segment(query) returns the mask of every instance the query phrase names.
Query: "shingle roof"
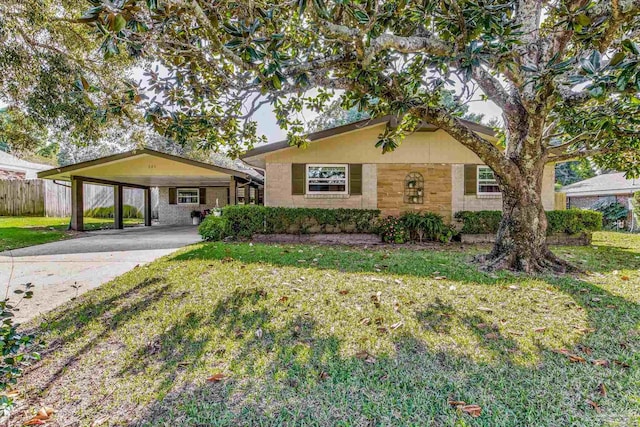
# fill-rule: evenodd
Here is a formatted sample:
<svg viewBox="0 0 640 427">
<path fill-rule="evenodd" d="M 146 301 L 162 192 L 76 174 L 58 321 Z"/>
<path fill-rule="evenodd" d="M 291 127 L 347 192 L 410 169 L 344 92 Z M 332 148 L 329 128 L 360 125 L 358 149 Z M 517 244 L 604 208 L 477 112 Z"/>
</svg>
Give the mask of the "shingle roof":
<svg viewBox="0 0 640 427">
<path fill-rule="evenodd" d="M 640 191 L 640 178 L 635 179 L 631 178 L 627 179 L 621 171 L 616 173 L 610 173 L 597 176 L 562 187 L 560 191 L 570 196 L 587 195 L 601 195 L 624 194 L 632 193 L 636 191 Z"/>
</svg>

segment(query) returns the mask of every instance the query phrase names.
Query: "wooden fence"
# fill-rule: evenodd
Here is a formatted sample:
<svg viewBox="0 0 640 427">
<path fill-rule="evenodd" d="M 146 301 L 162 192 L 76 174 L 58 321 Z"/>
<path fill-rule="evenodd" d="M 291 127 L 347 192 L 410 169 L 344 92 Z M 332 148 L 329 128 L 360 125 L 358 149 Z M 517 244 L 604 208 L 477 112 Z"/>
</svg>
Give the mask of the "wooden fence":
<svg viewBox="0 0 640 427">
<path fill-rule="evenodd" d="M 58 217 L 71 217 L 71 194 L 70 187 L 56 183 L 51 180 L 32 179 L 34 180 L 0 180 L 0 216 L 17 216 L 24 215 Z M 84 183 L 84 212 L 92 208 L 113 206 L 114 187 Z M 125 188 L 123 192 L 123 204 L 135 206 L 140 212 L 144 212 L 144 190 Z M 151 192 L 152 208 L 152 217 L 157 219 L 158 190 L 153 187 Z"/>
</svg>

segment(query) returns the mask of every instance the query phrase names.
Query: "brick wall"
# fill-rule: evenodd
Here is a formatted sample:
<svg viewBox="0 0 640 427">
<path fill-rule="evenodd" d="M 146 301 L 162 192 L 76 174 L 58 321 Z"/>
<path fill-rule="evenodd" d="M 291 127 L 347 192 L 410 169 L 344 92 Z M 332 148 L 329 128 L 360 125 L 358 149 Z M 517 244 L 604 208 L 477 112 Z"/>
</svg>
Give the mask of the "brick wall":
<svg viewBox="0 0 640 427">
<path fill-rule="evenodd" d="M 193 223 L 190 215 L 191 211 L 196 210 L 202 211 L 206 209 L 211 209 L 215 207 L 217 197 L 219 202 L 219 208 L 227 205 L 227 187 L 206 187 L 206 205 L 169 205 L 169 187 L 159 187 L 158 216 L 159 223 L 162 225 L 188 225 Z"/>
<path fill-rule="evenodd" d="M 451 221 L 452 215 L 452 199 L 451 194 L 452 188 L 451 165 L 433 164 L 377 164 L 377 182 L 377 204 L 383 215 L 398 215 L 406 211 L 430 211 L 442 215 L 447 222 Z M 405 177 L 411 172 L 417 172 L 423 175 L 424 183 L 423 204 L 409 204 L 404 202 L 405 184 Z"/>
<path fill-rule="evenodd" d="M 0 169 L 0 179 L 5 180 L 22 180 L 26 178 L 26 173 L 24 172 L 10 170 L 6 170 Z"/>
</svg>

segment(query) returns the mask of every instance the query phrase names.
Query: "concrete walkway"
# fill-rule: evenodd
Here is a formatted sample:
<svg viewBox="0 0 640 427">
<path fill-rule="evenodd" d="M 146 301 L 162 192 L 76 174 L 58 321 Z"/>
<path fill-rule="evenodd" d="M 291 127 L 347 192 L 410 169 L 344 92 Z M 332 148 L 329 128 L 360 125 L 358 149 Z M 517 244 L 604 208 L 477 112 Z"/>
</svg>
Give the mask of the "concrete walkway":
<svg viewBox="0 0 640 427">
<path fill-rule="evenodd" d="M 122 230 L 107 230 L 87 232 L 85 236 L 69 240 L 44 244 L 0 253 L 0 288 L 12 300 L 16 299 L 15 289 L 24 289 L 23 283 L 33 283 L 34 298 L 21 301 L 15 321 L 24 322 L 33 318 L 39 314 L 50 310 L 91 289 L 95 288 L 132 269 L 137 265 L 145 264 L 170 253 L 183 246 L 201 241 L 195 226 L 154 226 L 129 228 Z"/>
</svg>

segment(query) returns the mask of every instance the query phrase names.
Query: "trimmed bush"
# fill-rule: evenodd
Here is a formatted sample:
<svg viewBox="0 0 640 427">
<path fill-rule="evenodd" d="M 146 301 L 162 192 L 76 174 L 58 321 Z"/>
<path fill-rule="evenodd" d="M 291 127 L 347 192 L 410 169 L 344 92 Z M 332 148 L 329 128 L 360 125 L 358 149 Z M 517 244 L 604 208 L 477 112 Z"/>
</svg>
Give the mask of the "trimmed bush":
<svg viewBox="0 0 640 427">
<path fill-rule="evenodd" d="M 399 220 L 407 231 L 409 236 L 409 240 L 422 242 L 424 240 L 447 242 L 451 239 L 454 234 L 453 228 L 445 223 L 440 215 L 430 212 L 405 212 L 400 216 Z"/>
<path fill-rule="evenodd" d="M 376 221 L 380 213 L 380 210 L 348 209 L 292 208 L 278 207 L 270 207 L 254 205 L 236 205 L 224 207 L 222 217 L 227 220 L 227 230 L 230 236 L 242 238 L 249 238 L 254 234 L 279 234 L 336 233 L 370 233 L 375 231 Z"/>
<path fill-rule="evenodd" d="M 572 234 L 576 234 L 582 232 L 588 232 L 601 230 L 603 225 L 603 217 L 602 213 L 591 210 L 571 209 L 566 210 L 546 211 L 548 224 L 547 234 L 561 233 Z"/>
<path fill-rule="evenodd" d="M 114 209 L 113 205 L 108 207 L 98 207 L 91 209 L 87 210 L 84 215 L 87 217 L 98 218 L 114 218 Z M 143 218 L 143 214 L 134 206 L 124 204 L 123 207 L 123 218 Z"/>
<path fill-rule="evenodd" d="M 602 229 L 602 213 L 590 210 L 570 209 L 564 210 L 546 211 L 547 219 L 548 223 L 547 234 L 554 234 L 559 233 L 574 234 L 582 232 L 596 231 Z M 496 234 L 502 217 L 502 211 L 460 211 L 455 214 L 455 218 L 463 224 L 461 231 L 464 234 Z"/>
<path fill-rule="evenodd" d="M 211 241 L 219 241 L 223 239 L 228 236 L 228 230 L 227 228 L 228 224 L 226 218 L 222 217 L 217 217 L 213 215 L 208 215 L 200 224 L 198 228 L 198 233 L 202 236 L 204 240 Z"/>
<path fill-rule="evenodd" d="M 463 224 L 461 231 L 464 234 L 496 234 L 502 217 L 502 211 L 460 211 L 455 213 L 454 218 Z"/>
</svg>

